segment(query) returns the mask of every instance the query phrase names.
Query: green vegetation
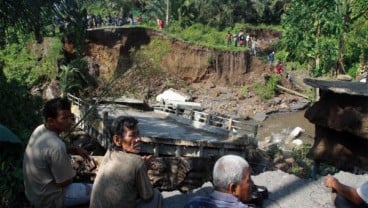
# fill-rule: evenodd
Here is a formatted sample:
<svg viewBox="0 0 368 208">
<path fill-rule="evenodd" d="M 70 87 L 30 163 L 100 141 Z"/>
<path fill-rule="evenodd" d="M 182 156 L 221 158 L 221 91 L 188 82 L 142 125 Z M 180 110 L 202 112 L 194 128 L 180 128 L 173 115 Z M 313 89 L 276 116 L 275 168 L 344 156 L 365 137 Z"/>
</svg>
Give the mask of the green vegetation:
<svg viewBox="0 0 368 208">
<path fill-rule="evenodd" d="M 41 104 L 41 98 L 39 97 L 30 95 L 26 86 L 14 80 L 7 80 L 2 72 L 4 64 L 0 60 L 0 97 L 3 99 L 0 99 L 0 118 L 1 124 L 7 127 L 15 133 L 23 141 L 22 145 L 9 145 L 0 144 L 0 194 L 0 207 L 21 207 L 23 202 L 20 198 L 23 192 L 22 163 L 22 157 L 24 149 L 23 146 L 25 146 L 32 131 L 41 121 L 41 117 L 39 112 Z"/>
<path fill-rule="evenodd" d="M 130 52 L 132 56 L 123 61 L 128 64 L 123 65 L 118 69 L 115 72 L 113 79 L 116 80 L 113 87 L 118 85 L 117 89 L 111 90 L 114 94 L 118 94 L 124 92 L 125 95 L 129 93 L 133 96 L 137 98 L 142 98 L 151 95 L 142 95 L 142 90 L 148 94 L 152 86 L 164 83 L 166 87 L 170 87 L 175 84 L 165 79 L 164 72 L 161 67 L 161 62 L 164 56 L 171 52 L 170 44 L 168 40 L 164 40 L 152 39 L 148 45 L 144 45 L 140 46 L 139 50 L 133 47 Z M 134 63 L 134 65 L 126 67 L 129 63 Z M 135 82 L 130 82 L 133 78 Z M 145 89 L 138 89 L 141 87 Z"/>
<path fill-rule="evenodd" d="M 246 97 L 247 95 L 248 97 L 249 90 L 249 86 L 242 86 L 240 89 L 240 94 Z"/>
<path fill-rule="evenodd" d="M 368 5 L 366 0 L 349 1 L 347 0 L 327 1 L 315 0 L 308 1 L 300 0 L 292 0 L 282 18 L 283 36 L 280 46 L 287 54 L 285 58 L 288 61 L 297 61 L 304 64 L 308 64 L 311 69 L 314 76 L 319 76 L 333 72 L 345 73 L 356 63 L 360 61 L 362 64 L 366 64 L 367 60 L 362 60 L 358 57 L 365 57 L 367 52 L 368 44 L 365 40 L 368 34 L 368 25 L 367 21 Z"/>
<path fill-rule="evenodd" d="M 0 192 L 2 193 L 0 197 L 0 207 L 23 207 L 23 202 L 19 196 L 22 196 L 24 191 L 23 183 L 22 168 L 22 158 L 19 156 L 23 153 L 19 149 L 20 147 L 16 145 L 9 145 L 10 147 L 0 152 Z M 13 151 L 13 154 L 12 154 L 8 151 Z M 14 155 L 15 152 L 19 155 Z"/>
<path fill-rule="evenodd" d="M 136 68 L 141 71 L 143 76 L 146 78 L 151 78 L 158 75 L 159 77 L 159 72 L 161 72 L 160 62 L 163 57 L 170 52 L 170 48 L 169 43 L 167 40 L 152 40 L 148 45 L 144 46 L 141 47 L 140 50 L 132 50 L 134 63 L 138 63 L 137 64 Z"/>
<path fill-rule="evenodd" d="M 293 174 L 301 178 L 306 178 L 317 177 L 313 174 L 317 174 L 324 176 L 328 174 L 333 174 L 339 171 L 338 169 L 332 166 L 323 163 L 319 164 L 318 169 L 318 174 L 315 168 L 315 164 L 313 160 L 307 157 L 308 153 L 313 145 L 306 143 L 299 147 L 293 149 L 289 152 L 284 152 L 279 146 L 275 146 L 271 148 L 266 152 L 270 159 L 276 161 L 276 163 L 280 163 L 279 162 L 287 164 L 285 171 L 291 174 Z"/>
<path fill-rule="evenodd" d="M 256 95 L 260 96 L 263 101 L 270 99 L 274 97 L 275 97 L 276 92 L 277 88 L 276 86 L 280 80 L 278 76 L 278 75 L 273 74 L 267 78 L 266 84 L 264 85 L 260 83 L 258 83 L 254 84 L 253 88 Z"/>
<path fill-rule="evenodd" d="M 311 145 L 309 144 L 302 144 L 304 145 L 300 148 L 294 148 L 292 151 L 291 156 L 294 158 L 295 162 L 292 166 L 290 172 L 290 173 L 294 174 L 303 178 L 310 177 L 312 173 L 312 170 L 313 162 L 311 159 L 307 158 L 307 154 L 309 151 L 311 147 Z"/>
<path fill-rule="evenodd" d="M 368 5 L 366 0 L 349 1 L 345 0 L 328 1 L 320 0 L 287 0 L 211 0 L 207 1 L 187 0 L 158 0 L 146 1 L 124 0 L 108 0 L 28 1 L 24 0 L 16 1 L 5 0 L 0 9 L 0 122 L 12 130 L 26 143 L 31 132 L 41 120 L 39 113 L 42 99 L 28 92 L 31 88 L 58 77 L 63 92 L 78 93 L 90 85 L 86 72 L 86 63 L 82 60 L 84 53 L 87 19 L 87 13 L 104 16 L 108 15 L 126 17 L 130 11 L 134 17 L 141 14 L 143 21 L 143 27 L 157 28 L 157 18 L 165 19 L 166 26 L 162 33 L 182 40 L 223 50 L 248 50 L 244 48 L 226 47 L 225 36 L 228 30 L 233 34 L 243 31 L 247 34 L 250 30 L 267 29 L 282 31 L 282 38 L 276 50 L 276 58 L 299 70 L 308 69 L 313 76 L 329 75 L 336 71 L 349 74 L 355 78 L 363 68 L 367 68 L 368 55 L 368 24 L 367 19 Z M 170 51 L 169 42 L 161 40 L 152 40 L 149 45 L 131 51 L 132 57 L 128 60 L 122 60 L 123 63 L 135 63 L 117 72 L 125 72 L 130 69 L 135 69 L 144 78 L 148 78 L 151 86 L 158 80 L 164 82 L 168 88 L 174 85 L 171 81 L 158 79 L 161 72 L 160 62 Z M 16 206 L 17 196 L 22 189 L 21 160 L 23 147 L 10 148 L 0 153 L 0 197 L 0 207 Z M 264 85 L 257 83 L 253 87 L 243 86 L 239 92 L 245 96 L 252 90 L 264 100 L 274 97 L 279 79 L 273 74 Z M 310 171 L 300 168 L 306 160 L 305 155 L 308 146 L 293 152 L 298 164 L 291 171 L 297 174 L 306 174 Z M 75 48 L 67 58 L 61 54 L 62 43 L 71 43 Z M 57 20 L 68 22 L 68 27 L 55 29 Z M 208 63 L 213 63 L 215 56 L 208 56 Z M 265 61 L 267 57 L 258 57 Z M 167 3 L 171 4 L 167 11 Z"/>
<path fill-rule="evenodd" d="M 33 86 L 38 84 L 46 78 L 56 78 L 56 71 L 57 61 L 61 56 L 60 52 L 61 50 L 61 42 L 56 38 L 49 38 L 45 39 L 43 44 L 37 44 L 31 41 L 33 40 L 24 38 L 23 42 L 13 43 L 8 45 L 2 50 L 0 50 L 0 60 L 4 62 L 4 72 L 5 76 L 9 79 L 13 79 L 23 83 L 27 86 Z M 36 57 L 36 50 L 42 51 L 42 50 L 47 49 L 47 50 L 41 53 L 41 57 Z"/>
</svg>

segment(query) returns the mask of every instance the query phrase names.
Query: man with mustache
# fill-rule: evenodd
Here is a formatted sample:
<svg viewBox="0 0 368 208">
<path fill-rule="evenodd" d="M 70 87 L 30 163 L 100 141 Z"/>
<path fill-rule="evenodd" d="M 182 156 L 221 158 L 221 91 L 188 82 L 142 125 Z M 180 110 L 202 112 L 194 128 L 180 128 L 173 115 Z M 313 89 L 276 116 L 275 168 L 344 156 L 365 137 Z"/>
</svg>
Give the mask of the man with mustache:
<svg viewBox="0 0 368 208">
<path fill-rule="evenodd" d="M 138 122 L 135 118 L 131 117 L 120 116 L 114 120 L 111 127 L 112 141 L 111 140 L 112 145 L 106 153 L 101 164 L 93 187 L 90 205 L 91 208 L 114 207 L 124 207 L 128 208 L 141 207 L 151 207 L 153 208 L 162 206 L 162 197 L 159 191 L 153 188 L 148 177 L 145 158 L 144 159 L 139 154 L 141 146 L 141 139 L 139 135 Z"/>
</svg>

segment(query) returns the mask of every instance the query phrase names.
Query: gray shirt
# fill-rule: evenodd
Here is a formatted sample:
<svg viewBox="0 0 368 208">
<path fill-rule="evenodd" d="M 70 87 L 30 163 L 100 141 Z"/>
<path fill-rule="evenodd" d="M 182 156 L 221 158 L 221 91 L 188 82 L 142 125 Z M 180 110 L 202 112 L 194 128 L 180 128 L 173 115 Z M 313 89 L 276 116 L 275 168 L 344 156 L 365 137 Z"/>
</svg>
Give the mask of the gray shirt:
<svg viewBox="0 0 368 208">
<path fill-rule="evenodd" d="M 64 142 L 59 137 L 56 133 L 47 129 L 44 125 L 40 125 L 35 129 L 30 138 L 25 151 L 23 163 L 23 171 L 25 191 L 26 196 L 33 206 L 47 208 L 47 207 L 54 208 L 63 207 L 64 193 L 64 189 L 56 185 L 57 184 L 73 178 L 75 174 L 72 168 L 69 156 L 68 156 Z"/>
<path fill-rule="evenodd" d="M 141 156 L 116 150 L 110 151 L 109 149 L 106 153 L 99 169 L 93 187 L 91 198 L 90 208 L 96 208 L 111 207 L 109 208 L 120 207 L 131 208 L 136 207 L 138 200 L 147 200 L 153 198 L 153 189 L 149 179 L 145 164 Z"/>
</svg>

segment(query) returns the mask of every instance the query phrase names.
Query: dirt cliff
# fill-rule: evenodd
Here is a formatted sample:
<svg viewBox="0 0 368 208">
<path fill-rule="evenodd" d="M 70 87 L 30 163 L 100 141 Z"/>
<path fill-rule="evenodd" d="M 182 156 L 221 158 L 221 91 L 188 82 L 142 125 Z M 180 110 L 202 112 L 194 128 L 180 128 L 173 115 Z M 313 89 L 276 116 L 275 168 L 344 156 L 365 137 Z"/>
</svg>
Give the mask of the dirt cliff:
<svg viewBox="0 0 368 208">
<path fill-rule="evenodd" d="M 156 95 L 165 89 L 164 82 L 168 80 L 174 80 L 175 87 L 176 89 L 189 91 L 197 102 L 201 102 L 207 111 L 236 116 L 245 117 L 258 112 L 272 112 L 276 111 L 280 108 L 288 109 L 290 104 L 294 103 L 299 99 L 296 97 L 280 93 L 277 99 L 264 103 L 250 89 L 246 96 L 240 92 L 241 86 L 249 86 L 255 83 L 264 83 L 264 76 L 271 73 L 265 59 L 268 52 L 272 50 L 272 45 L 278 40 L 280 33 L 276 31 L 265 30 L 247 31 L 257 37 L 260 58 L 253 56 L 247 51 L 224 51 L 197 45 L 173 38 L 169 37 L 158 31 L 142 28 L 115 28 L 113 29 L 100 29 L 88 31 L 86 56 L 97 65 L 99 66 L 99 74 L 104 77 L 112 77 L 118 73 L 124 72 L 125 81 L 118 82 L 121 87 L 134 80 L 134 86 L 130 87 L 141 88 L 137 94 L 142 95 L 149 91 L 153 100 Z M 161 60 L 160 65 L 164 72 L 157 76 L 151 77 L 149 83 L 143 80 L 133 72 L 125 73 L 129 68 L 135 64 L 131 62 L 130 56 L 132 48 L 139 50 L 141 46 L 146 45 L 153 39 L 163 39 L 169 41 L 170 49 L 170 53 L 166 54 Z"/>
<path fill-rule="evenodd" d="M 267 67 L 257 59 L 253 58 L 247 51 L 222 51 L 192 44 L 172 38 L 167 37 L 157 31 L 140 28 L 118 28 L 114 29 L 108 29 L 92 30 L 88 32 L 88 46 L 85 55 L 93 57 L 94 60 L 99 63 L 101 74 L 109 76 L 124 63 L 120 60 L 124 58 L 129 58 L 130 48 L 135 48 L 139 49 L 141 45 L 148 44 L 152 38 L 165 39 L 170 41 L 171 52 L 161 59 L 161 64 L 162 68 L 169 72 L 177 75 L 190 83 L 208 79 L 211 78 L 215 84 L 219 83 L 229 85 L 242 85 L 251 79 L 245 74 L 255 70 L 265 71 Z M 276 40 L 278 33 L 268 33 L 264 32 L 260 41 L 260 49 L 263 51 L 268 49 L 262 43 L 266 40 Z M 269 35 L 272 37 L 267 37 Z"/>
</svg>

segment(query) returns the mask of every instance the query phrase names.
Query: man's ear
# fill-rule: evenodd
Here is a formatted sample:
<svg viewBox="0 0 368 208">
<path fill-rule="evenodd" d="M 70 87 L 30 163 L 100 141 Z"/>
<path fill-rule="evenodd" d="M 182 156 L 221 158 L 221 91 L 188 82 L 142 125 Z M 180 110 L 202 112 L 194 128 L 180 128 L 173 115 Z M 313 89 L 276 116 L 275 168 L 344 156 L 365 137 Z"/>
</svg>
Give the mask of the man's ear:
<svg viewBox="0 0 368 208">
<path fill-rule="evenodd" d="M 45 119 L 45 124 L 48 126 L 52 125 L 50 126 L 52 126 L 54 122 L 54 119 L 50 117 L 49 117 Z"/>
<path fill-rule="evenodd" d="M 229 186 L 228 190 L 230 194 L 234 195 L 235 197 L 236 195 L 237 185 L 234 183 L 230 183 Z"/>
<path fill-rule="evenodd" d="M 119 136 L 118 135 L 114 135 L 113 137 L 113 141 L 115 145 L 120 147 L 121 145 L 121 141 Z"/>
</svg>

